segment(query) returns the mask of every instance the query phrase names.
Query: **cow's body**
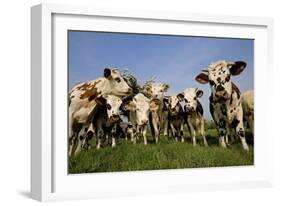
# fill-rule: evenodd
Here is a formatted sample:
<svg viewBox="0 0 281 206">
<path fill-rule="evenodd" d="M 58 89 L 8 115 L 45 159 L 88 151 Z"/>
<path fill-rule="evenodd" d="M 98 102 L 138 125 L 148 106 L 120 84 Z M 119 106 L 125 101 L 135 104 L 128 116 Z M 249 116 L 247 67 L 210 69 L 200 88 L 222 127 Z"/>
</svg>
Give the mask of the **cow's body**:
<svg viewBox="0 0 281 206">
<path fill-rule="evenodd" d="M 85 129 L 89 127 L 89 117 L 98 103 L 94 100 L 98 97 L 105 95 L 113 95 L 121 97 L 131 94 L 132 90 L 121 76 L 117 70 L 113 69 L 104 69 L 104 77 L 82 83 L 77 85 L 73 87 L 69 94 L 69 149 L 69 155 L 71 155 L 74 146 L 77 141 L 78 143 L 75 152 L 76 155 L 80 150 L 82 144 L 80 136 L 83 134 Z"/>
<path fill-rule="evenodd" d="M 193 145 L 196 146 L 196 131 L 200 131 L 199 132 L 203 140 L 204 145 L 208 147 L 208 144 L 205 135 L 204 121 L 203 112 L 203 108 L 201 104 L 198 99 L 199 98 L 203 95 L 203 91 L 193 88 L 189 88 L 185 90 L 184 91 L 184 92 L 178 95 L 179 99 L 183 99 L 185 103 L 185 112 L 187 112 L 186 120 L 191 137 Z"/>
<path fill-rule="evenodd" d="M 245 132 L 243 122 L 243 111 L 241 101 L 241 95 L 239 89 L 235 85 L 230 79 L 231 75 L 239 75 L 243 71 L 246 66 L 246 62 L 233 62 L 219 61 L 209 65 L 206 69 L 202 70 L 208 74 L 203 73 L 199 74 L 196 78 L 197 82 L 204 84 L 209 82 L 211 87 L 212 93 L 210 97 L 210 111 L 212 115 L 214 122 L 216 123 L 219 136 L 219 142 L 222 147 L 226 147 L 226 140 L 228 133 L 228 127 L 234 127 L 237 135 L 240 139 L 244 150 L 249 150 L 245 137 Z"/>
<path fill-rule="evenodd" d="M 147 132 L 148 120 L 149 118 L 150 100 L 141 93 L 138 93 L 127 106 L 127 107 L 129 111 L 129 119 L 133 126 L 133 128 L 135 128 L 137 132 L 137 136 L 139 134 L 143 137 L 144 143 L 145 146 L 147 143 L 147 135 L 146 137 Z M 134 143 L 136 143 L 136 135 L 133 140 Z"/>
<path fill-rule="evenodd" d="M 241 97 L 243 112 L 243 116 L 245 121 L 247 122 L 250 129 L 253 135 L 254 135 L 254 92 L 252 89 L 251 91 L 247 91 L 243 93 Z"/>
<path fill-rule="evenodd" d="M 184 127 L 184 110 L 180 103 L 178 98 L 177 95 L 173 95 L 169 97 L 169 106 L 168 111 L 169 111 L 167 120 L 169 123 L 169 128 L 171 129 L 171 133 L 173 137 L 174 137 L 177 142 L 178 138 L 182 141 L 180 142 L 184 142 L 184 133 L 183 135 Z"/>
<path fill-rule="evenodd" d="M 169 85 L 162 83 L 152 83 L 144 88 L 143 92 L 151 96 L 150 101 L 150 107 L 149 124 L 150 122 L 152 136 L 154 137 L 156 143 L 158 143 L 159 139 L 160 131 L 162 125 L 166 125 L 163 122 L 163 113 L 164 103 L 163 101 L 164 97 L 164 93 L 169 89 Z M 166 129 L 163 130 L 166 131 Z"/>
<path fill-rule="evenodd" d="M 133 141 L 134 143 L 135 137 L 136 129 L 134 129 L 133 124 L 130 122 L 122 122 L 124 121 L 120 122 L 117 128 L 117 136 L 122 138 L 126 138 L 124 139 L 126 140 L 130 139 L 132 143 Z"/>
</svg>

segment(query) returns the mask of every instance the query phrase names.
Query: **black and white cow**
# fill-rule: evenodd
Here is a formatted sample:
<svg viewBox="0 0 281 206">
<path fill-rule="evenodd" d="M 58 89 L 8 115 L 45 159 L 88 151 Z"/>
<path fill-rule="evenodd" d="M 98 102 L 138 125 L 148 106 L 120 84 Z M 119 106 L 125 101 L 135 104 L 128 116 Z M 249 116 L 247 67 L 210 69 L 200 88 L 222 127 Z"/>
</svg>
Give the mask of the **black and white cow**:
<svg viewBox="0 0 281 206">
<path fill-rule="evenodd" d="M 116 146 L 117 126 L 121 120 L 120 119 L 119 113 L 119 109 L 122 103 L 122 99 L 114 95 L 105 95 L 97 98 L 95 100 L 98 104 L 98 105 L 90 116 L 91 120 L 91 123 L 95 132 L 95 136 L 97 137 L 97 143 L 96 148 L 100 150 L 102 140 L 109 139 L 110 139 L 112 147 Z"/>
<path fill-rule="evenodd" d="M 235 76 L 240 74 L 246 67 L 246 63 L 242 61 L 232 62 L 222 61 L 218 61 L 211 64 L 206 68 L 202 70 L 205 73 L 201 73 L 195 78 L 198 83 L 204 84 L 209 83 L 211 88 L 210 105 L 210 111 L 215 123 L 216 123 L 219 135 L 219 142 L 222 147 L 226 148 L 225 140 L 227 136 L 227 128 L 231 126 L 235 129 L 237 135 L 240 139 L 244 150 L 249 151 L 245 136 L 245 132 L 243 122 L 243 111 L 241 103 L 241 94 L 238 88 L 231 80 L 231 76 Z"/>
<path fill-rule="evenodd" d="M 179 99 L 177 95 L 173 95 L 169 97 L 168 102 L 169 103 L 168 108 L 168 117 L 169 127 L 171 130 L 172 135 L 175 139 L 177 142 L 179 137 L 182 143 L 183 141 L 184 143 L 184 109 L 180 103 Z"/>
<path fill-rule="evenodd" d="M 205 146 L 209 146 L 208 145 L 205 135 L 204 122 L 203 112 L 203 108 L 199 100 L 198 99 L 203 96 L 203 92 L 204 91 L 193 88 L 187 88 L 189 89 L 185 89 L 183 93 L 178 94 L 177 96 L 181 101 L 183 100 L 185 105 L 184 106 L 185 109 L 187 120 L 186 120 L 188 127 L 192 140 L 193 146 L 196 146 L 196 130 L 199 130 L 200 135 L 202 136 L 203 142 Z"/>
</svg>

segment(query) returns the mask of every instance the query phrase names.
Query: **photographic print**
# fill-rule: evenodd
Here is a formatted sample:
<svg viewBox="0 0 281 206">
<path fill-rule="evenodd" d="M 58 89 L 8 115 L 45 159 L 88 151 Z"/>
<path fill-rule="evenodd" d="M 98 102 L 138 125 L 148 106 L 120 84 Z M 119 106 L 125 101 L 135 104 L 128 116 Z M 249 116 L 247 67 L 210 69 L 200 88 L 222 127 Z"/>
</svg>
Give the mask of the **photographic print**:
<svg viewBox="0 0 281 206">
<path fill-rule="evenodd" d="M 68 174 L 153 170 L 254 165 L 254 39 L 229 38 L 126 33 L 83 31 L 68 30 L 68 106 L 68 161 Z"/>
</svg>

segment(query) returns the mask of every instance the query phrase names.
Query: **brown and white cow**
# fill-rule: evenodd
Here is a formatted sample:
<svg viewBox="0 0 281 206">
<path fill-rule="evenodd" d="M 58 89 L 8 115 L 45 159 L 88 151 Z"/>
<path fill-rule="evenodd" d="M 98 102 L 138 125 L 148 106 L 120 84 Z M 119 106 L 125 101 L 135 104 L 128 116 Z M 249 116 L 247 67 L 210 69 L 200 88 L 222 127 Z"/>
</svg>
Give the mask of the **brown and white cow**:
<svg viewBox="0 0 281 206">
<path fill-rule="evenodd" d="M 173 95 L 169 97 L 168 102 L 168 117 L 169 127 L 171 130 L 172 135 L 175 139 L 177 141 L 179 137 L 181 140 L 181 142 L 184 142 L 184 117 L 185 117 L 184 113 L 184 109 L 180 103 L 178 96 L 179 95 Z"/>
<path fill-rule="evenodd" d="M 77 147 L 76 154 L 80 151 L 79 145 L 81 145 L 80 135 L 82 131 L 90 125 L 87 125 L 89 116 L 97 104 L 95 99 L 103 95 L 114 95 L 119 97 L 123 97 L 132 94 L 132 89 L 128 85 L 124 79 L 116 69 L 112 69 L 104 68 L 104 77 L 82 83 L 75 86 L 72 89 L 69 93 L 69 135 L 69 155 L 71 155 L 73 149 L 74 143 L 78 141 L 78 145 Z"/>
<path fill-rule="evenodd" d="M 184 107 L 185 109 L 187 120 L 186 120 L 188 127 L 192 140 L 193 146 L 196 146 L 196 130 L 199 130 L 199 132 L 203 140 L 204 145 L 208 147 L 208 144 L 205 135 L 204 121 L 203 112 L 203 108 L 199 100 L 198 99 L 203 96 L 203 92 L 204 91 L 193 88 L 187 88 L 181 93 L 176 96 L 182 101 L 184 101 Z"/>
<path fill-rule="evenodd" d="M 105 95 L 103 96 L 97 97 L 95 100 L 98 104 L 95 108 L 93 112 L 94 113 L 90 115 L 91 120 L 90 120 L 93 126 L 93 129 L 97 138 L 97 146 L 96 144 L 97 149 L 100 149 L 102 139 L 110 139 L 112 147 L 116 146 L 116 133 L 117 125 L 120 122 L 119 109 L 122 103 L 122 99 L 114 95 Z"/>
<path fill-rule="evenodd" d="M 169 87 L 169 85 L 164 83 L 151 83 L 151 84 L 144 87 L 143 92 L 151 97 L 150 100 L 150 114 L 149 121 L 150 123 L 152 136 L 154 137 L 156 143 L 158 143 L 159 139 L 160 132 L 161 126 L 165 125 L 163 119 L 163 111 L 164 105 L 163 101 L 164 93 L 168 91 Z M 165 128 L 164 131 L 168 131 Z"/>
<path fill-rule="evenodd" d="M 246 67 L 246 63 L 242 61 L 232 62 L 222 61 L 218 61 L 211 64 L 206 68 L 201 71 L 205 72 L 200 74 L 196 77 L 196 81 L 202 84 L 205 84 L 209 82 L 211 88 L 210 105 L 210 111 L 215 123 L 216 123 L 219 136 L 219 142 L 222 147 L 226 148 L 225 139 L 227 135 L 227 129 L 230 125 L 234 127 L 237 135 L 240 139 L 244 150 L 249 151 L 245 136 L 245 132 L 243 122 L 243 111 L 241 101 L 241 94 L 238 88 L 231 80 L 231 76 L 235 76 L 240 74 Z"/>
<path fill-rule="evenodd" d="M 243 93 L 242 93 L 241 97 L 243 112 L 243 116 L 245 121 L 247 122 L 250 129 L 253 135 L 254 135 L 254 91 L 252 90 L 248 91 L 247 91 Z"/>
<path fill-rule="evenodd" d="M 147 145 L 147 135 L 146 137 L 147 132 L 147 128 L 149 121 L 150 103 L 150 99 L 149 99 L 141 93 L 138 93 L 137 95 L 133 97 L 132 101 L 131 101 L 127 104 L 127 108 L 129 111 L 129 119 L 133 126 L 136 130 L 138 134 L 141 134 L 144 140 L 144 145 Z M 133 142 L 136 143 L 136 136 L 134 136 Z"/>
</svg>

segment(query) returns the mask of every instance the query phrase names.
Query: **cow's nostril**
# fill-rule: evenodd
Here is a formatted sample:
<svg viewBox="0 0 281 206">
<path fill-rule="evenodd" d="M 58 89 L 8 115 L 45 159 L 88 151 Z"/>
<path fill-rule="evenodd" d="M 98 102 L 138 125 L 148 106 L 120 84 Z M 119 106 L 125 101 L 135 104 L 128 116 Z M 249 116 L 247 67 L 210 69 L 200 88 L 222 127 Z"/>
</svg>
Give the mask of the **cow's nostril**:
<svg viewBox="0 0 281 206">
<path fill-rule="evenodd" d="M 133 92 L 132 88 L 129 88 L 127 92 L 127 94 L 131 94 Z"/>
</svg>

